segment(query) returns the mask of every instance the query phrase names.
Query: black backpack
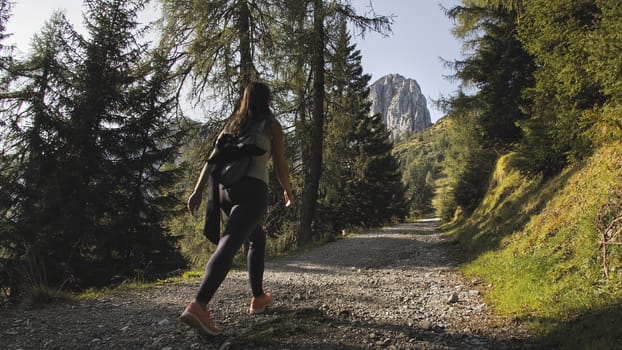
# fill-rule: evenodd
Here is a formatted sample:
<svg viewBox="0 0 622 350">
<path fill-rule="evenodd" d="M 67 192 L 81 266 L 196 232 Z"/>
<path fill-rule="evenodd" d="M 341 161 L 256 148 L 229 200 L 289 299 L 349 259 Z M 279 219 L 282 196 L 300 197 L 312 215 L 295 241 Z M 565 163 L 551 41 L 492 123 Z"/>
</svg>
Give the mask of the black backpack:
<svg viewBox="0 0 622 350">
<path fill-rule="evenodd" d="M 251 157 L 263 155 L 266 151 L 257 146 L 257 134 L 263 130 L 266 121 L 262 121 L 256 125 L 248 128 L 245 132 L 238 136 L 224 132 L 218 138 L 215 145 L 216 149 L 214 156 L 209 159 L 208 163 L 217 165 L 214 174 L 217 178 L 218 182 L 226 186 L 231 186 L 238 182 L 247 172 L 251 162 Z"/>
</svg>

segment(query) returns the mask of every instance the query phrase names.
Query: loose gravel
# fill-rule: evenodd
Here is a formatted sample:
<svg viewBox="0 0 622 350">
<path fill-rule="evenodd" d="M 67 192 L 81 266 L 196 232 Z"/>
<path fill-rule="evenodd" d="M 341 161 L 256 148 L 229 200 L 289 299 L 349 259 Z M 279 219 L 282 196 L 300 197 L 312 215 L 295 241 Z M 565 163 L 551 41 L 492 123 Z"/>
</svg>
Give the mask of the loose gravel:
<svg viewBox="0 0 622 350">
<path fill-rule="evenodd" d="M 532 349 L 536 347 L 526 331 L 519 324 L 495 315 L 480 294 L 490 287 L 477 280 L 466 280 L 457 267 L 462 260 L 460 247 L 437 229 L 438 220 L 424 220 L 371 231 L 339 240 L 316 248 L 267 262 L 264 283 L 275 299 L 275 306 L 265 314 L 250 316 L 246 313 L 250 302 L 250 291 L 245 271 L 231 271 L 210 304 L 215 313 L 215 321 L 224 331 L 217 337 L 201 336 L 178 320 L 178 315 L 193 297 L 200 281 L 171 282 L 140 290 L 123 290 L 103 298 L 53 305 L 37 310 L 6 312 L 0 315 L 0 349 L 11 349 L 255 349 Z"/>
</svg>

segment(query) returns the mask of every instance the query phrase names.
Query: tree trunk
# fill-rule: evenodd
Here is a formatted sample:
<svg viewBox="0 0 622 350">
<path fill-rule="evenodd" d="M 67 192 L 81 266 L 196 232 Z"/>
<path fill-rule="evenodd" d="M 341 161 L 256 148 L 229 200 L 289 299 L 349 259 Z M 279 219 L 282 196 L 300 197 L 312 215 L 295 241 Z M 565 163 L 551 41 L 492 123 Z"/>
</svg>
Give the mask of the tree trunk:
<svg viewBox="0 0 622 350">
<path fill-rule="evenodd" d="M 240 54 L 239 82 L 240 98 L 243 94 L 244 88 L 255 78 L 251 45 L 250 34 L 250 10 L 247 1 L 240 1 L 239 8 L 238 27 L 240 38 L 240 46 L 239 48 Z"/>
<path fill-rule="evenodd" d="M 304 246 L 311 242 L 312 234 L 312 225 L 315 215 L 318 190 L 322 169 L 323 134 L 324 114 L 324 75 L 325 69 L 324 65 L 325 45 L 323 0 L 314 0 L 313 4 L 314 12 L 314 37 L 312 62 L 313 80 L 313 101 L 311 127 L 311 132 L 309 165 L 309 169 L 306 173 L 303 190 L 300 221 L 298 229 L 298 238 L 297 242 L 298 246 Z"/>
</svg>

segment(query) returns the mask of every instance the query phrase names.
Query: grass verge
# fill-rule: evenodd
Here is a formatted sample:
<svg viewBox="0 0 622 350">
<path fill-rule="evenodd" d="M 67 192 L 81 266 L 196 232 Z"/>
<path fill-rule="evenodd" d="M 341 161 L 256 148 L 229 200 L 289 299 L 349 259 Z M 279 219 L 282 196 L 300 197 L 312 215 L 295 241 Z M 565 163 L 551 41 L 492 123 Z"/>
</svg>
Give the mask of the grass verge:
<svg viewBox="0 0 622 350">
<path fill-rule="evenodd" d="M 616 143 L 599 149 L 591 158 L 565 171 L 555 178 L 548 181 L 522 175 L 510 167 L 512 154 L 500 159 L 485 199 L 472 216 L 455 223 L 449 229 L 466 248 L 469 260 L 462 268 L 467 275 L 483 279 L 493 286 L 486 294 L 488 301 L 501 313 L 525 323 L 546 347 L 569 349 L 605 349 L 622 348 L 622 329 L 613 325 L 622 323 L 622 247 L 618 245 L 609 246 L 607 261 L 609 277 L 605 276 L 598 219 L 607 221 L 622 216 L 621 212 L 612 212 L 607 203 L 622 203 L 622 198 L 617 198 L 622 188 L 622 144 Z"/>
</svg>

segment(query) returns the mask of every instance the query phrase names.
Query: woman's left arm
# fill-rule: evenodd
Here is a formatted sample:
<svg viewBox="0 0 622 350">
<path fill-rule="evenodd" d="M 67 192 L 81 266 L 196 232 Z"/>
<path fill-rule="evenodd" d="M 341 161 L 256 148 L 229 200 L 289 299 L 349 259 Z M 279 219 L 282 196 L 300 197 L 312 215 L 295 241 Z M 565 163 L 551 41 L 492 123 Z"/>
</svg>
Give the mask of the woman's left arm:
<svg viewBox="0 0 622 350">
<path fill-rule="evenodd" d="M 272 118 L 272 123 L 271 127 L 272 135 L 272 156 L 275 167 L 276 176 L 284 191 L 284 198 L 286 202 L 286 206 L 290 205 L 294 198 L 289 172 L 285 157 L 284 137 L 281 125 L 275 118 Z"/>
</svg>

